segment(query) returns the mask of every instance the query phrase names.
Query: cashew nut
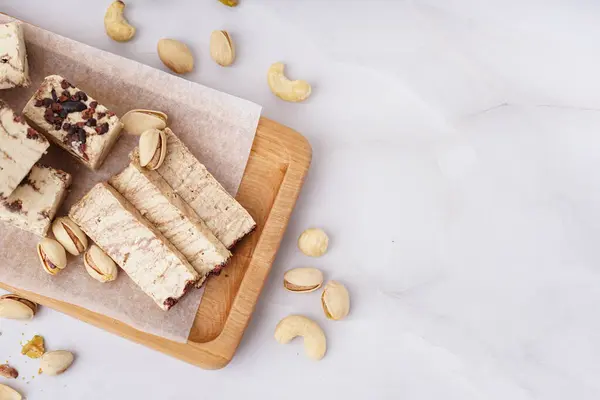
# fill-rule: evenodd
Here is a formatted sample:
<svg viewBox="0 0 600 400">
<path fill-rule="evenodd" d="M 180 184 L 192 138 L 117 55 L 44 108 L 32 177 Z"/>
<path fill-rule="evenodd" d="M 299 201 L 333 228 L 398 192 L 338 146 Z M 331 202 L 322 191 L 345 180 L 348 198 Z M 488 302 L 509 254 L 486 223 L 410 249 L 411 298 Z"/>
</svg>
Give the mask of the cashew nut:
<svg viewBox="0 0 600 400">
<path fill-rule="evenodd" d="M 131 26 L 124 17 L 125 2 L 118 0 L 111 3 L 106 12 L 104 19 L 105 30 L 109 37 L 118 42 L 124 42 L 129 40 L 134 36 L 136 31 L 135 27 Z"/>
<path fill-rule="evenodd" d="M 286 344 L 296 337 L 301 335 L 304 339 L 304 346 L 306 355 L 313 360 L 319 360 L 323 358 L 326 352 L 326 338 L 324 332 L 317 323 L 306 317 L 298 315 L 290 315 L 280 321 L 276 328 L 274 337 L 279 343 Z"/>
<path fill-rule="evenodd" d="M 279 62 L 272 65 L 271 66 L 268 71 L 268 83 L 271 90 L 278 97 L 286 101 L 293 102 L 299 102 L 308 98 L 311 93 L 311 86 L 306 81 L 298 80 L 290 81 L 284 74 L 284 69 L 285 65 Z"/>
</svg>

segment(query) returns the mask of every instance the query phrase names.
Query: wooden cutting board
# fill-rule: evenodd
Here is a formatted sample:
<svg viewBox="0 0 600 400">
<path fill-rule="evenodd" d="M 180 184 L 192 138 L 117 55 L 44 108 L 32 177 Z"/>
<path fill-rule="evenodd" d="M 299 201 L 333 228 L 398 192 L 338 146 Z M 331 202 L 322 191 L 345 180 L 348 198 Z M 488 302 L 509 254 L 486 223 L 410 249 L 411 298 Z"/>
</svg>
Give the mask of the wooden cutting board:
<svg viewBox="0 0 600 400">
<path fill-rule="evenodd" d="M 240 342 L 272 265 L 310 164 L 312 153 L 311 146 L 303 136 L 287 127 L 265 118 L 261 118 L 246 169 L 236 198 L 251 214 L 257 223 L 257 229 L 235 247 L 231 261 L 221 274 L 209 280 L 188 339 L 188 343 L 179 343 L 139 331 L 121 322 L 74 305 L 58 301 L 0 283 L 0 287 L 67 314 L 96 326 L 190 363 L 208 369 L 221 369 L 230 362 Z"/>
</svg>

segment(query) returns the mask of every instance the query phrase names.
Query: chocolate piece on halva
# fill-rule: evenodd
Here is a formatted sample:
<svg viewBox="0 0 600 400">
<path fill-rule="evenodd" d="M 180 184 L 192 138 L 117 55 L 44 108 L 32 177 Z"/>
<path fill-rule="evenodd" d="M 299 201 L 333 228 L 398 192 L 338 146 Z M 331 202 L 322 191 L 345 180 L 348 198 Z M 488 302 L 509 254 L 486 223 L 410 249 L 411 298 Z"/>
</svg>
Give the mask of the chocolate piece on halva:
<svg viewBox="0 0 600 400">
<path fill-rule="evenodd" d="M 29 126 L 21 116 L 15 114 L 5 103 L 0 100 L 0 196 L 8 197 L 14 191 L 29 172 L 33 166 L 42 156 L 46 151 L 49 146 L 48 141 L 40 134 Z"/>
<path fill-rule="evenodd" d="M 127 273 L 132 280 L 164 310 L 171 308 L 199 279 L 199 275 L 178 250 L 122 196 L 112 187 L 106 183 L 100 183 L 95 186 L 76 204 L 70 210 L 69 217 L 110 257 Z"/>
<path fill-rule="evenodd" d="M 226 264 L 231 255 L 229 251 L 212 233 L 205 224 L 197 215 L 171 188 L 157 172 L 145 169 L 134 160 L 126 169 L 109 180 L 110 184 L 122 195 L 172 243 L 186 258 L 194 268 L 201 276 L 198 285 L 202 284 L 207 276 L 215 269 L 219 269 Z"/>
<path fill-rule="evenodd" d="M 71 174 L 46 166 L 35 164 L 27 176 L 9 197 L 0 196 L 0 221 L 6 222 L 16 227 L 40 236 L 45 236 L 56 213 L 63 201 L 71 182 Z"/>
<path fill-rule="evenodd" d="M 93 170 L 97 170 L 101 165 L 120 135 L 123 126 L 118 117 L 83 91 L 76 87 L 61 76 L 52 75 L 45 78 L 41 86 L 27 103 L 23 111 L 24 116 L 53 142 L 67 151 L 78 160 Z"/>
<path fill-rule="evenodd" d="M 0 24 L 0 89 L 7 89 L 19 86 L 28 86 L 30 82 L 29 78 L 28 63 L 22 24 L 14 22 L 4 24 Z"/>
<path fill-rule="evenodd" d="M 250 214 L 234 199 L 196 158 L 185 145 L 170 129 L 166 127 L 165 131 L 167 138 L 167 154 L 162 164 L 156 171 L 168 184 L 196 213 L 206 224 L 212 232 L 227 248 L 231 248 L 247 234 L 255 228 L 256 224 Z M 130 156 L 133 161 L 139 160 L 139 150 L 135 149 Z"/>
</svg>

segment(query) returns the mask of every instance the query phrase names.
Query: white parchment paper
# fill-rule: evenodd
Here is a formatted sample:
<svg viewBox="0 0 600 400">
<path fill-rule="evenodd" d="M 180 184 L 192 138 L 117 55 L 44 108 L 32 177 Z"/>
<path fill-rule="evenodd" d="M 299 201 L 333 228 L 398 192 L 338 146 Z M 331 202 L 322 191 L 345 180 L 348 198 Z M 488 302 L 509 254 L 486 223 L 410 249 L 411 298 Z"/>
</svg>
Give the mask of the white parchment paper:
<svg viewBox="0 0 600 400">
<path fill-rule="evenodd" d="M 18 113 L 46 75 L 59 74 L 119 115 L 136 108 L 160 110 L 169 115 L 169 125 L 230 193 L 236 195 L 250 152 L 262 108 L 255 104 L 211 89 L 139 63 L 71 40 L 25 23 L 24 28 L 32 83 L 31 87 L 0 91 L 0 98 L 7 102 Z M 6 284 L 77 305 L 122 321 L 138 329 L 173 340 L 185 342 L 195 318 L 202 294 L 201 290 L 193 290 L 168 312 L 164 312 L 122 272 L 115 282 L 102 284 L 89 277 L 84 269 L 81 257 L 70 257 L 68 268 L 53 278 L 40 268 L 35 249 L 39 238 L 0 222 L 0 280 Z M 54 145 L 41 162 L 72 173 L 74 181 L 69 194 L 58 215 L 62 215 L 96 183 L 107 179 L 128 165 L 128 154 L 137 143 L 137 138 L 124 133 L 99 171 L 91 172 Z M 0 14 L 0 23 L 10 22 L 11 18 Z"/>
</svg>

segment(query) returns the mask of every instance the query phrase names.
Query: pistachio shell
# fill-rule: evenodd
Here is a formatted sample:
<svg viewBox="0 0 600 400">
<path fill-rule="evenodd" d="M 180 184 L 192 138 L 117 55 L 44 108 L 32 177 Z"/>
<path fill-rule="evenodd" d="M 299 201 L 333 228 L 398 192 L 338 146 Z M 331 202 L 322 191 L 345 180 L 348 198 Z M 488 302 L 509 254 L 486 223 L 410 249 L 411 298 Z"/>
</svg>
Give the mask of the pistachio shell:
<svg viewBox="0 0 600 400">
<path fill-rule="evenodd" d="M 228 66 L 232 64 L 235 58 L 235 48 L 230 36 L 227 31 L 221 30 L 216 30 L 211 33 L 210 42 L 210 54 L 215 62 L 222 66 Z"/>
<path fill-rule="evenodd" d="M 157 46 L 158 55 L 162 62 L 171 70 L 179 74 L 187 73 L 192 71 L 194 67 L 194 58 L 190 50 L 186 44 L 174 39 L 168 39 L 160 39 Z"/>
<path fill-rule="evenodd" d="M 350 307 L 350 300 L 349 293 L 345 286 L 339 282 L 335 281 L 328 282 L 323 291 L 321 298 L 323 309 L 327 318 L 334 320 L 340 320 L 344 318 L 348 315 Z"/>
<path fill-rule="evenodd" d="M 167 139 L 164 131 L 156 129 L 151 129 L 146 131 L 140 136 L 139 147 L 139 151 L 140 165 L 149 169 L 154 170 L 158 169 L 162 164 L 166 155 L 167 145 Z"/>
<path fill-rule="evenodd" d="M 44 238 L 38 243 L 37 248 L 38 257 L 44 270 L 51 275 L 55 275 L 67 266 L 67 261 L 65 249 L 62 246 L 58 241 L 48 238 Z"/>
<path fill-rule="evenodd" d="M 62 217 L 55 220 L 52 225 L 52 230 L 55 237 L 68 253 L 76 256 L 84 252 L 88 245 L 87 235 L 68 217 Z"/>
<path fill-rule="evenodd" d="M 68 351 L 60 350 L 45 353 L 41 358 L 40 367 L 41 370 L 44 374 L 53 376 L 58 375 L 62 373 L 68 369 L 72 364 L 74 360 L 74 355 Z"/>
<path fill-rule="evenodd" d="M 290 291 L 300 293 L 305 293 L 317 290 L 323 284 L 323 273 L 319 270 L 315 268 L 310 268 L 297 268 L 287 271 L 284 275 L 284 287 Z"/>
<path fill-rule="evenodd" d="M 38 305 L 34 302 L 16 294 L 8 294 L 0 296 L 0 301 L 3 299 L 7 299 L 17 301 L 24 304 L 30 308 L 33 311 L 34 315 L 37 311 Z"/>
<path fill-rule="evenodd" d="M 121 121 L 124 125 L 124 129 L 129 133 L 133 135 L 140 135 L 144 132 L 150 129 L 157 129 L 162 130 L 166 128 L 168 118 L 166 114 L 159 111 L 139 109 L 134 109 L 126 113 L 121 119 Z"/>
<path fill-rule="evenodd" d="M 21 394 L 20 394 L 15 390 L 8 386 L 3 384 L 0 384 L 0 400 L 21 400 L 22 398 Z"/>
<path fill-rule="evenodd" d="M 116 280 L 118 273 L 118 268 L 112 259 L 96 245 L 92 245 L 88 251 L 84 254 L 84 263 L 86 270 L 91 277 L 103 283 Z"/>
</svg>

